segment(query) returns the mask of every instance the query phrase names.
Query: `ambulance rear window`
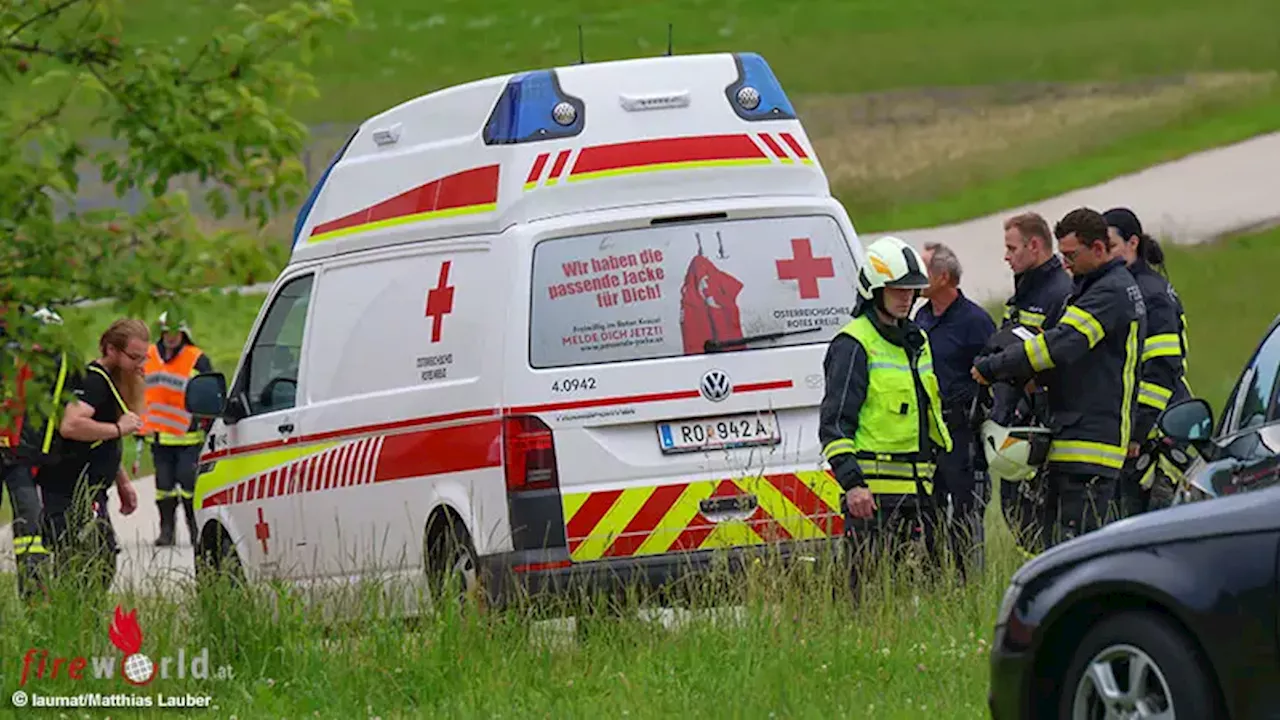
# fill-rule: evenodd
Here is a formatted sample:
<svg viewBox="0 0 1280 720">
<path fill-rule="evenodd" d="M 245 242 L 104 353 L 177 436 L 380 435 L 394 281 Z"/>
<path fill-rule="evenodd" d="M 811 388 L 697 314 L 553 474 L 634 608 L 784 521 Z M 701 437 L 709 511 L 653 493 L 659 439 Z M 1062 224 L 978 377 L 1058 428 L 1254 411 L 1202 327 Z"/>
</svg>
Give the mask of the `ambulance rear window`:
<svg viewBox="0 0 1280 720">
<path fill-rule="evenodd" d="M 748 352 L 775 347 L 824 343 L 848 320 L 856 298 L 856 263 L 839 225 L 829 216 L 797 216 L 650 227 L 619 232 L 549 239 L 534 248 L 529 360 L 534 368 L 546 368 L 698 355 L 708 351 Z M 742 343 L 732 341 L 785 332 L 781 337 Z"/>
</svg>

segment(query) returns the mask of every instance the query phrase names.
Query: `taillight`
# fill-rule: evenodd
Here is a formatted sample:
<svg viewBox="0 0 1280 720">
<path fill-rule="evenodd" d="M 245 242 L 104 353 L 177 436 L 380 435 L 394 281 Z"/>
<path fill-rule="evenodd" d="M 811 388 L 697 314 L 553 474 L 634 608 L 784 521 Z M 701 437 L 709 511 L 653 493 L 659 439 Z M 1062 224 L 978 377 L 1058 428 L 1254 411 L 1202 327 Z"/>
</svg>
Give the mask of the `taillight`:
<svg viewBox="0 0 1280 720">
<path fill-rule="evenodd" d="M 503 436 L 506 484 L 509 491 L 548 489 L 558 487 L 554 442 L 551 429 L 540 419 L 532 416 L 514 416 L 505 418 L 503 424 Z"/>
</svg>

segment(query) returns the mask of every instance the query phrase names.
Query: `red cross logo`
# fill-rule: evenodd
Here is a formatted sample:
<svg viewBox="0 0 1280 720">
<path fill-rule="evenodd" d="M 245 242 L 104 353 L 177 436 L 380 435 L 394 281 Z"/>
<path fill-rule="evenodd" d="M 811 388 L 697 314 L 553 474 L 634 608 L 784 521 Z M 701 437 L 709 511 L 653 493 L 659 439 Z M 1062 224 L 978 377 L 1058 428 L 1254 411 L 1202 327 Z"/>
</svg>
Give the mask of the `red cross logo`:
<svg viewBox="0 0 1280 720">
<path fill-rule="evenodd" d="M 425 316 L 433 319 L 431 343 L 441 341 L 442 323 L 444 316 L 451 313 L 453 309 L 454 286 L 448 285 L 448 278 L 451 266 L 451 261 L 444 261 L 441 267 L 436 287 L 428 291 L 425 312 Z"/>
<path fill-rule="evenodd" d="M 832 257 L 814 258 L 810 238 L 792 238 L 791 243 L 793 258 L 776 261 L 778 279 L 783 280 L 798 280 L 800 298 L 805 299 L 820 298 L 819 278 L 835 278 Z"/>
<path fill-rule="evenodd" d="M 267 542 L 270 537 L 270 533 L 269 524 L 265 522 L 263 509 L 260 507 L 257 509 L 258 521 L 254 526 L 256 538 L 261 542 L 264 555 L 268 553 L 268 546 Z"/>
</svg>

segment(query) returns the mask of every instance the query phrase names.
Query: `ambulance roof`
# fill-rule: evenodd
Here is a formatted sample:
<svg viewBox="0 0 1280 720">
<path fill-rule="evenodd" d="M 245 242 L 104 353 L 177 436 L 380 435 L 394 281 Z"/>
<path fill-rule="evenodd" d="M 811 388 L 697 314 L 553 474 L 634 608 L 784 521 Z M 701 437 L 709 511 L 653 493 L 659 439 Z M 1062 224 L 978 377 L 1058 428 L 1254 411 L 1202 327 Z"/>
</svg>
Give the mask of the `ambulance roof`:
<svg viewBox="0 0 1280 720">
<path fill-rule="evenodd" d="M 299 261 L 360 249 L 464 235 L 497 233 L 514 224 L 577 212 L 630 205 L 752 195 L 830 196 L 830 187 L 792 105 L 765 60 L 753 52 L 661 57 L 578 65 L 494 77 L 440 90 L 401 104 L 362 123 L 313 188 L 295 223 L 292 260 Z"/>
</svg>

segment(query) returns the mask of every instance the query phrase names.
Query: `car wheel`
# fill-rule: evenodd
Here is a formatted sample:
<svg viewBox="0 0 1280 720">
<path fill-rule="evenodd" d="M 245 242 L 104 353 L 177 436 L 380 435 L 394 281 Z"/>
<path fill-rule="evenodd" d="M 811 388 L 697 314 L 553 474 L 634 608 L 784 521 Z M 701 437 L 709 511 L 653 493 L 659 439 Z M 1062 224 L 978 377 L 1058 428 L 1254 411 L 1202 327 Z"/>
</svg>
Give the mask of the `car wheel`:
<svg viewBox="0 0 1280 720">
<path fill-rule="evenodd" d="M 1205 718 L 1214 716 L 1214 693 L 1212 684 L 1189 639 L 1173 623 L 1151 612 L 1125 612 L 1105 619 L 1091 629 L 1078 646 L 1060 688 L 1058 717 L 1082 720 L 1121 718 Z"/>
</svg>

